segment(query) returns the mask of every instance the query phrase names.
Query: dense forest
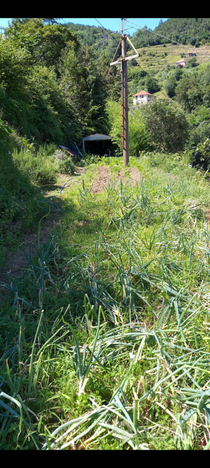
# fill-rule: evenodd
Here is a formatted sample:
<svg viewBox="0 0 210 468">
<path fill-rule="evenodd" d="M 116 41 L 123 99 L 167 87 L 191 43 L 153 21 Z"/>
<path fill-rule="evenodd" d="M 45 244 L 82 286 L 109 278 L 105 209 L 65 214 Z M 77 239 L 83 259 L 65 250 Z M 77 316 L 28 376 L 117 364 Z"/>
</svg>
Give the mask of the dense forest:
<svg viewBox="0 0 210 468">
<path fill-rule="evenodd" d="M 183 44 L 189 44 L 194 45 L 198 47 L 203 44 L 210 42 L 210 18 L 170 18 L 168 21 L 162 22 L 159 26 L 155 28 L 154 32 L 168 37 L 168 38 Z"/>
<path fill-rule="evenodd" d="M 73 140 L 79 141 L 84 134 L 99 132 L 106 133 L 108 129 L 104 112 L 106 99 L 112 88 L 112 75 L 107 73 L 107 59 L 102 57 L 98 63 L 94 47 L 83 47 L 78 40 L 76 34 L 68 28 L 41 18 L 37 19 L 31 19 L 15 19 L 0 40 L 0 106 L 2 119 L 17 128 L 27 138 L 33 137 L 37 142 L 41 143 L 46 140 L 51 142 L 67 144 Z"/>
</svg>

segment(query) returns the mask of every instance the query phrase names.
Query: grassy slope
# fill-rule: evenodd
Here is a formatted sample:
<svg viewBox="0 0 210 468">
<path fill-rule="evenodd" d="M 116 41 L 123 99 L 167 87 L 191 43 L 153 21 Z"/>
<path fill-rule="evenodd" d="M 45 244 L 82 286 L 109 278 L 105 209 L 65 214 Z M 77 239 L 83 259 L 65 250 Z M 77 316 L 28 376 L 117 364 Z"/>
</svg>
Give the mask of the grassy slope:
<svg viewBox="0 0 210 468">
<path fill-rule="evenodd" d="M 61 229 L 54 233 L 42 249 L 37 248 L 37 258 L 30 262 L 20 278 L 15 282 L 4 284 L 10 291 L 0 316 L 2 333 L 1 338 L 1 411 L 4 416 L 1 425 L 1 448 L 54 448 L 65 448 L 120 449 L 124 448 L 171 449 L 201 449 L 209 440 L 208 415 L 209 363 L 209 233 L 203 209 L 209 206 L 209 186 L 200 173 L 188 167 L 187 162 L 161 155 L 154 157 L 148 155 L 139 160 L 131 158 L 130 165 L 138 167 L 144 178 L 140 185 L 131 190 L 129 183 L 115 190 L 111 187 L 100 194 L 91 194 L 88 190 L 92 182 L 96 166 L 90 166 L 84 177 L 84 188 L 79 182 L 61 193 L 64 208 Z M 114 173 L 122 168 L 122 159 L 105 159 Z M 53 430 L 57 431 L 56 437 L 52 438 Z M 96 326 L 100 315 L 100 324 Z"/>
</svg>

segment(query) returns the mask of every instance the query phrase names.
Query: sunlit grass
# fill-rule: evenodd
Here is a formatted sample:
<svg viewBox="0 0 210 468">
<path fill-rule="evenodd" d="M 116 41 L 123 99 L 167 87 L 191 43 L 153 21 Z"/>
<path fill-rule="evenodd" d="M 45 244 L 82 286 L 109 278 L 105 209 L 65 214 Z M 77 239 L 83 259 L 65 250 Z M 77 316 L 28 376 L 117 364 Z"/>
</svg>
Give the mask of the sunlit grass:
<svg viewBox="0 0 210 468">
<path fill-rule="evenodd" d="M 210 236 L 204 208 L 209 205 L 209 187 L 203 175 L 191 168 L 175 154 L 170 157 L 148 154 L 138 159 L 130 158 L 130 165 L 138 168 L 142 175 L 141 182 L 134 187 L 129 184 L 129 176 L 126 184 L 111 185 L 99 194 L 91 194 L 90 189 L 97 165 L 91 165 L 83 177 L 62 192 L 62 222 L 59 230 L 53 232 L 47 243 L 37 249 L 37 257 L 29 261 L 20 278 L 15 281 L 9 278 L 0 284 L 1 288 L 10 291 L 0 313 L 2 334 L 0 339 L 1 357 L 1 448 L 78 449 L 177 449 L 209 449 L 210 345 L 208 337 L 210 326 L 209 240 Z M 110 165 L 113 174 L 123 169 L 122 159 L 103 158 L 100 165 Z"/>
</svg>

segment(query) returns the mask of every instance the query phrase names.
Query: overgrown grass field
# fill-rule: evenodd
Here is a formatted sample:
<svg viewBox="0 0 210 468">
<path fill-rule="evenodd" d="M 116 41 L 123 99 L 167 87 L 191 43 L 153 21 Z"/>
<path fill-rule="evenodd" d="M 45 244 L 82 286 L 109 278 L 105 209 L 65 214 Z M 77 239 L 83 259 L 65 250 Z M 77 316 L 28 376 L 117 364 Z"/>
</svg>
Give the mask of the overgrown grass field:
<svg viewBox="0 0 210 468">
<path fill-rule="evenodd" d="M 210 234 L 207 210 L 210 203 L 209 184 L 204 175 L 188 166 L 187 158 L 178 155 L 146 154 L 137 159 L 131 157 L 129 167 L 138 167 L 142 180 L 132 188 L 128 176 L 125 185 L 120 181 L 117 188 L 110 182 L 109 187 L 96 195 L 89 191 L 99 165 L 108 165 L 113 176 L 123 168 L 122 158 L 103 158 L 100 162 L 89 165 L 81 181 L 78 177 L 58 195 L 62 200 L 62 214 L 60 228 L 52 231 L 48 241 L 42 247 L 38 244 L 36 258 L 28 257 L 28 264 L 18 279 L 6 277 L 0 284 L 3 300 L 0 311 L 1 330 L 0 345 L 0 377 L 1 449 L 23 449 L 56 450 L 60 449 L 139 450 L 208 450 L 210 446 L 210 347 L 209 343 L 210 317 L 210 289 L 209 276 Z"/>
</svg>

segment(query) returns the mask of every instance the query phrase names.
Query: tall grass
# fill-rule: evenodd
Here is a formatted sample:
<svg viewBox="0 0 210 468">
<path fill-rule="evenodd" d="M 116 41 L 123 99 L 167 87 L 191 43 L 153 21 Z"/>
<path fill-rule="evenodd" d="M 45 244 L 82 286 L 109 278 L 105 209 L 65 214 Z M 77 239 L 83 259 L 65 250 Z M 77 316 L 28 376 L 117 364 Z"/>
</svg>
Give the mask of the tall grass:
<svg viewBox="0 0 210 468">
<path fill-rule="evenodd" d="M 36 150 L 32 143 L 31 147 L 26 146 L 19 150 L 15 148 L 12 154 L 12 158 L 16 165 L 21 171 L 25 175 L 30 178 L 30 180 L 41 185 L 51 184 L 55 183 L 57 179 L 56 175 L 58 172 L 73 175 L 74 173 L 74 164 L 70 155 L 65 152 L 61 149 L 57 149 L 56 144 L 50 144 L 41 146 Z"/>
<path fill-rule="evenodd" d="M 140 183 L 131 189 L 129 182 L 114 189 L 111 184 L 108 189 L 97 195 L 89 192 L 91 168 L 85 175 L 85 189 L 81 183 L 61 193 L 66 207 L 59 232 L 54 231 L 45 246 L 37 248 L 37 257 L 30 260 L 20 279 L 1 282 L 0 287 L 9 291 L 0 315 L 2 334 L 0 339 L 1 359 L 1 448 L 33 448 L 45 450 L 52 449 L 115 449 L 152 450 L 156 449 L 197 450 L 209 448 L 210 399 L 209 374 L 210 351 L 208 334 L 210 325 L 209 304 L 210 293 L 209 274 L 209 232 L 205 209 L 209 202 L 208 184 L 202 176 L 183 163 L 181 173 L 170 158 L 166 159 L 165 170 L 160 157 L 155 167 L 150 154 L 138 160 L 131 158 L 130 164 L 138 167 L 143 176 Z M 116 168 L 123 162 L 116 160 Z"/>
</svg>

